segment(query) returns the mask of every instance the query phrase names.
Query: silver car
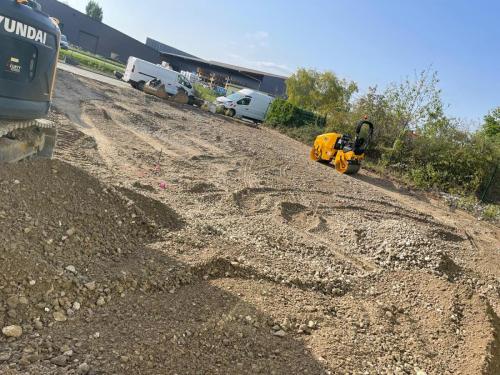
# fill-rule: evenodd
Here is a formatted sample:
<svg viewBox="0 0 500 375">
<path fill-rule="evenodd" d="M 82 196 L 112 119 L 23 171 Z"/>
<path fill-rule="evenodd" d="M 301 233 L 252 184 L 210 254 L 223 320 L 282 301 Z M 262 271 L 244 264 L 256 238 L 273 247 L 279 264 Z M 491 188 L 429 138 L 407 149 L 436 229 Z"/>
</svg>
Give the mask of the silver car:
<svg viewBox="0 0 500 375">
<path fill-rule="evenodd" d="M 69 43 L 66 36 L 65 35 L 61 35 L 60 46 L 61 49 L 68 50 L 69 48 Z"/>
</svg>

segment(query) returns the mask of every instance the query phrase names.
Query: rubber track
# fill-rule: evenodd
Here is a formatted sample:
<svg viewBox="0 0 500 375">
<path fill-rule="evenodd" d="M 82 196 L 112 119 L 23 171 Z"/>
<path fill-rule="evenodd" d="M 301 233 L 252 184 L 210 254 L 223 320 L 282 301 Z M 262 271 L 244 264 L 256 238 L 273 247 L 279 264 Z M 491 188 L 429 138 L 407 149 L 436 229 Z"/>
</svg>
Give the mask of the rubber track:
<svg viewBox="0 0 500 375">
<path fill-rule="evenodd" d="M 7 121 L 0 120 L 0 137 L 5 136 L 15 130 L 22 129 L 26 129 L 31 127 L 46 128 L 53 128 L 55 127 L 54 123 L 48 120 L 42 119 L 36 119 L 34 120 Z"/>
</svg>

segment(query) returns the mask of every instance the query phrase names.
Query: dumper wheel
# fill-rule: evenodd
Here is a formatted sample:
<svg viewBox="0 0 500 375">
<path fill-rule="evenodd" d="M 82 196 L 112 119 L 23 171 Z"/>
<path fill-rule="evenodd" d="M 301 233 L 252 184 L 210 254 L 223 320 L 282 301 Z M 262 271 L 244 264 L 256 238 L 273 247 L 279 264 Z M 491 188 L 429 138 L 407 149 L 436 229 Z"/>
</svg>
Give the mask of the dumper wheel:
<svg viewBox="0 0 500 375">
<path fill-rule="evenodd" d="M 141 81 L 137 83 L 136 88 L 136 89 L 140 91 L 144 91 L 144 89 L 146 82 L 142 81 Z"/>
<path fill-rule="evenodd" d="M 356 174 L 359 170 L 361 165 L 359 161 L 355 159 L 350 159 L 348 160 L 345 155 L 344 152 L 339 152 L 337 155 L 333 164 L 334 164 L 337 171 L 342 174 L 347 174 L 351 175 Z"/>
<path fill-rule="evenodd" d="M 320 158 L 319 154 L 315 148 L 313 147 L 310 152 L 310 159 L 314 161 L 319 161 L 320 159 Z"/>
<path fill-rule="evenodd" d="M 353 175 L 358 173 L 360 169 L 361 165 L 359 162 L 352 162 L 350 160 L 347 168 L 344 173 L 349 175 Z"/>
</svg>

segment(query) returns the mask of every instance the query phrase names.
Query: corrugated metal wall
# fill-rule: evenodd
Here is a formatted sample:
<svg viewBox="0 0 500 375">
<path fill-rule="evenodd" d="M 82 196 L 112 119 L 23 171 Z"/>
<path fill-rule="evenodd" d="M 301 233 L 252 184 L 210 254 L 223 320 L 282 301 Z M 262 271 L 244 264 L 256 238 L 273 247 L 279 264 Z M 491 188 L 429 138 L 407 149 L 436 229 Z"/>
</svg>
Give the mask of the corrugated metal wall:
<svg viewBox="0 0 500 375">
<path fill-rule="evenodd" d="M 37 0 L 42 6 L 44 12 L 54 17 L 58 18 L 61 22 L 62 33 L 67 36 L 70 43 L 78 46 L 90 52 L 98 54 L 104 57 L 110 58 L 112 53 L 117 54 L 119 60 L 125 63 L 129 56 L 135 56 L 154 63 L 160 63 L 160 58 L 159 53 L 154 49 L 130 37 L 125 34 L 91 18 L 67 5 L 55 0 Z"/>
</svg>

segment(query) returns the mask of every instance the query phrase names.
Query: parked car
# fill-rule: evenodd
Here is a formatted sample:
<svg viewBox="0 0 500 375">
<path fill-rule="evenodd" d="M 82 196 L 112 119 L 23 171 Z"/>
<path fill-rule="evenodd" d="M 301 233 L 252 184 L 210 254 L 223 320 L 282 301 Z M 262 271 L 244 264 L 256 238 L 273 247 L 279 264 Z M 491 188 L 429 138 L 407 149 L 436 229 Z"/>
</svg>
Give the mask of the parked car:
<svg viewBox="0 0 500 375">
<path fill-rule="evenodd" d="M 274 98 L 267 94 L 257 91 L 249 89 L 243 89 L 226 97 L 220 97 L 216 99 L 216 105 L 223 108 L 228 116 L 239 118 L 246 118 L 257 122 L 261 122 L 265 119 L 268 109 Z"/>
<path fill-rule="evenodd" d="M 69 43 L 67 37 L 65 35 L 61 35 L 60 46 L 61 49 L 68 50 L 69 48 Z"/>
<path fill-rule="evenodd" d="M 141 59 L 132 56 L 129 57 L 126 69 L 122 79 L 126 82 L 130 83 L 132 87 L 143 91 L 144 87 L 146 83 L 155 79 L 161 81 L 165 86 L 166 93 L 170 95 L 176 95 L 179 89 L 185 90 L 189 97 L 194 97 L 194 89 L 190 82 L 182 75 L 178 72 L 167 68 L 161 65 L 157 65 Z"/>
</svg>

